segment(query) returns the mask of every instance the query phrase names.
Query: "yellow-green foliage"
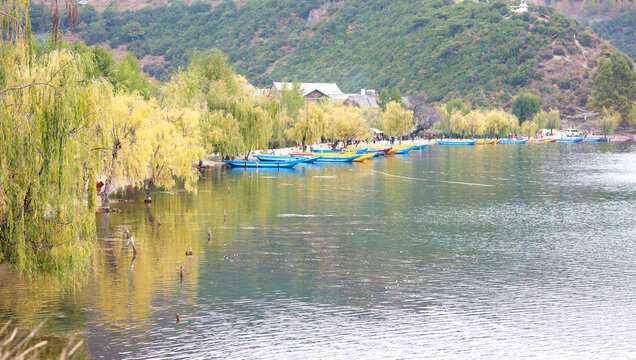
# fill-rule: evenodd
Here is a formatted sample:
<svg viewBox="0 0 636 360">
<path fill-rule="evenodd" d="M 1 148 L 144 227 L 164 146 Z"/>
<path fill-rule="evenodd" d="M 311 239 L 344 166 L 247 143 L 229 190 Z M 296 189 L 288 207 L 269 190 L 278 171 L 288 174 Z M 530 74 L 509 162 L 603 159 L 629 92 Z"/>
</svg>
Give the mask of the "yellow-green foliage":
<svg viewBox="0 0 636 360">
<path fill-rule="evenodd" d="M 199 142 L 199 122 L 200 114 L 192 109 L 184 108 L 164 108 L 155 110 L 154 121 L 150 124 L 150 145 L 151 149 L 149 173 L 145 176 L 149 181 L 148 192 L 154 186 L 168 189 L 174 187 L 176 178 L 184 182 L 186 190 L 194 192 L 199 173 L 191 165 L 193 160 L 201 158 L 204 154 L 203 149 Z"/>
<path fill-rule="evenodd" d="M 302 109 L 298 111 L 298 118 L 293 127 L 286 130 L 286 133 L 289 139 L 307 144 L 312 144 L 319 141 L 325 132 L 325 116 L 322 110 L 316 105 L 312 103 L 307 105 L 307 110 Z"/>
<path fill-rule="evenodd" d="M 402 136 L 412 130 L 413 126 L 413 111 L 407 110 L 402 108 L 401 104 L 395 101 L 391 101 L 387 105 L 383 115 L 384 123 L 384 133 L 389 136 Z"/>
<path fill-rule="evenodd" d="M 61 275 L 72 275 L 83 269 L 88 262 L 94 239 L 94 216 L 87 205 L 94 183 L 89 182 L 94 166 L 90 150 L 94 144 L 93 130 L 103 108 L 102 100 L 113 90 L 107 82 L 95 79 L 88 81 L 84 76 L 92 62 L 83 56 L 66 51 L 53 51 L 38 58 L 31 57 L 23 43 L 16 41 L 16 46 L 4 42 L 0 57 L 6 67 L 0 70 L 3 82 L 0 91 L 0 147 L 5 150 L 0 158 L 0 258 L 16 265 L 19 270 L 27 274 L 56 271 Z"/>
<path fill-rule="evenodd" d="M 326 136 L 334 140 L 346 141 L 347 140 L 361 139 L 366 137 L 368 130 L 366 122 L 362 115 L 362 110 L 356 107 L 346 106 L 339 104 L 326 103 L 322 105 L 327 119 L 327 125 Z"/>
<path fill-rule="evenodd" d="M 502 110 L 490 110 L 486 115 L 486 133 L 499 136 L 507 136 L 514 133 L 519 125 L 517 118 L 513 115 Z"/>
<path fill-rule="evenodd" d="M 440 130 L 463 136 L 464 137 L 469 136 L 506 136 L 515 133 L 519 130 L 519 123 L 517 117 L 503 110 L 497 109 L 488 111 L 482 110 L 472 110 L 454 105 L 445 104 L 441 107 L 442 117 L 438 126 Z"/>
<path fill-rule="evenodd" d="M 548 115 L 549 114 L 542 110 L 536 114 L 533 120 L 533 121 L 536 125 L 538 130 L 546 129 L 547 128 L 548 120 Z"/>
<path fill-rule="evenodd" d="M 621 120 L 621 114 L 618 112 L 606 109 L 603 113 L 603 117 L 601 121 L 601 129 L 605 135 L 613 135 L 616 128 Z"/>
<path fill-rule="evenodd" d="M 538 128 L 537 124 L 533 121 L 526 121 L 521 124 L 520 129 L 520 133 L 525 136 L 532 137 L 537 133 L 538 129 Z"/>
<path fill-rule="evenodd" d="M 188 69 L 177 74 L 166 88 L 164 101 L 180 106 L 187 106 L 199 112 L 200 137 L 206 150 L 224 156 L 231 156 L 248 153 L 253 149 L 265 149 L 271 136 L 274 120 L 279 114 L 278 104 L 271 105 L 272 100 L 257 95 L 245 78 L 234 73 L 218 49 L 195 54 Z"/>
<path fill-rule="evenodd" d="M 551 110 L 547 115 L 547 119 L 546 128 L 551 130 L 559 128 L 561 124 L 560 118 L 560 114 L 558 110 Z"/>
</svg>

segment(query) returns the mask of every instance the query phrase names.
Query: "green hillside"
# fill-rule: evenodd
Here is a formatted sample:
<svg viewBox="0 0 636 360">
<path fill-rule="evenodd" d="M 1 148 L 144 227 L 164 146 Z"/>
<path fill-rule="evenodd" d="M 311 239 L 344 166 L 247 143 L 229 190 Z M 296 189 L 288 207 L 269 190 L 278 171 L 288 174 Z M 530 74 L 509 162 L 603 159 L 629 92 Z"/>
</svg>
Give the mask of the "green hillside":
<svg viewBox="0 0 636 360">
<path fill-rule="evenodd" d="M 608 20 L 602 21 L 594 24 L 593 28 L 599 35 L 608 40 L 616 47 L 627 54 L 633 59 L 636 59 L 636 10 L 626 13 L 617 15 Z"/>
<path fill-rule="evenodd" d="M 510 16 L 508 3 L 493 0 L 488 4 L 469 1 L 457 4 L 449 0 L 361 1 L 327 2 L 315 0 L 255 0 L 243 2 L 239 8 L 233 1 L 225 1 L 212 8 L 208 2 L 189 5 L 179 2 L 119 13 L 111 6 L 96 19 L 88 9 L 80 9 L 80 34 L 87 43 L 109 42 L 113 48 L 123 45 L 140 59 L 146 56 L 144 70 L 155 77 L 164 77 L 176 68 L 185 65 L 192 51 L 218 47 L 224 51 L 237 72 L 244 75 L 255 85 L 266 86 L 275 80 L 336 81 L 346 92 L 357 92 L 361 88 L 396 88 L 406 94 L 417 95 L 432 101 L 463 97 L 479 106 L 506 105 L 520 89 L 527 88 L 541 96 L 544 107 L 559 107 L 567 113 L 575 111 L 573 106 L 585 106 L 591 90 L 590 76 L 603 49 L 608 47 L 589 29 L 548 7 L 531 7 L 531 12 Z M 322 15 L 316 21 L 308 22 L 311 11 L 322 10 Z"/>
</svg>

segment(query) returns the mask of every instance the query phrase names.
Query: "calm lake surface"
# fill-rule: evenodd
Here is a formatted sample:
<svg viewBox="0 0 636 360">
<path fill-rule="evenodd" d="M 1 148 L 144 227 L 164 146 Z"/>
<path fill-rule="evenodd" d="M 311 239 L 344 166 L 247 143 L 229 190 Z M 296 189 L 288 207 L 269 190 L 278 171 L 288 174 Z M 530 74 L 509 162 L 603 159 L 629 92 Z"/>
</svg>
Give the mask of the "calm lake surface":
<svg viewBox="0 0 636 360">
<path fill-rule="evenodd" d="M 636 359 L 636 144 L 595 144 L 589 143 L 450 147 L 432 146 L 423 151 L 350 165 L 304 165 L 290 171 L 213 170 L 204 174 L 195 195 L 180 191 L 155 193 L 150 213 L 143 203 L 143 193 L 122 196 L 121 214 L 97 215 L 99 247 L 84 282 L 71 292 L 17 280 L 5 267 L 0 269 L 0 320 L 14 319 L 21 326 L 32 326 L 47 318 L 45 333 L 68 337 L 72 333 L 88 342 L 84 352 L 95 358 L 252 358 L 379 358 L 571 358 Z M 132 251 L 123 237 L 124 228 L 133 232 L 139 254 L 132 263 Z M 184 278 L 180 280 L 179 267 L 184 266 Z M 186 258 L 185 251 L 192 249 L 194 255 Z M 208 243 L 208 227 L 214 236 Z"/>
</svg>

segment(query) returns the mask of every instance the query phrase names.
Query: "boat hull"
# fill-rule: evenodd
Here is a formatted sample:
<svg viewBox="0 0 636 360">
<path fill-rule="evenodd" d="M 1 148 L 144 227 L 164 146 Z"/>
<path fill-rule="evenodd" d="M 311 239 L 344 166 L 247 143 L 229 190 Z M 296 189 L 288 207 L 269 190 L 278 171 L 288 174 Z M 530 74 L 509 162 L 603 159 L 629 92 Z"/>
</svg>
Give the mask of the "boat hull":
<svg viewBox="0 0 636 360">
<path fill-rule="evenodd" d="M 233 167 L 258 168 L 291 168 L 304 161 L 301 159 L 297 159 L 299 160 L 289 161 L 263 162 L 259 161 L 241 161 L 223 160 L 223 162 Z"/>
<path fill-rule="evenodd" d="M 499 144 L 524 144 L 529 140 L 516 140 L 508 139 L 504 139 L 500 141 Z"/>
<path fill-rule="evenodd" d="M 577 143 L 582 141 L 584 139 L 582 138 L 577 138 L 573 139 L 556 139 L 556 142 L 559 143 Z"/>
<path fill-rule="evenodd" d="M 438 146 L 439 145 L 448 146 L 470 146 L 475 144 L 478 140 L 468 141 L 449 141 L 439 140 L 441 141 L 437 141 Z"/>
<path fill-rule="evenodd" d="M 306 163 L 312 163 L 322 156 L 295 157 L 289 156 L 284 156 L 264 155 L 255 155 L 253 156 L 261 161 L 270 162 L 274 162 L 279 161 L 277 162 L 290 161 L 295 161 L 299 159 L 300 159 L 304 160 L 301 162 Z"/>
<path fill-rule="evenodd" d="M 404 148 L 397 151 L 396 154 L 406 154 L 410 151 L 413 150 L 419 146 L 415 145 L 413 146 Z"/>
</svg>

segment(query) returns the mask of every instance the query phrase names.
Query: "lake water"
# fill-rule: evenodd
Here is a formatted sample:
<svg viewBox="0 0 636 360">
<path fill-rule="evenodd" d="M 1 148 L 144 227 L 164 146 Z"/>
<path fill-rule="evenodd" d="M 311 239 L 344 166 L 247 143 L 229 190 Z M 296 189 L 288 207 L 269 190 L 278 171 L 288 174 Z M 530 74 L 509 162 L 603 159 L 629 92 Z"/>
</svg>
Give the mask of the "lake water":
<svg viewBox="0 0 636 360">
<path fill-rule="evenodd" d="M 72 291 L 18 281 L 5 267 L 0 270 L 0 320 L 12 319 L 25 328 L 48 318 L 44 332 L 66 338 L 73 334 L 87 341 L 83 354 L 98 358 L 250 358 L 402 359 L 407 358 L 573 358 L 636 358 L 636 144 L 548 144 L 451 147 L 432 146 L 421 152 L 347 165 L 304 165 L 290 171 L 209 170 L 201 180 L 196 195 L 180 191 L 155 193 L 150 211 L 142 204 L 143 193 L 124 195 L 120 214 L 97 215 L 99 249 L 83 282 Z M 123 235 L 124 228 L 133 232 L 138 252 L 135 261 Z M 209 227 L 213 235 L 211 241 L 206 238 Z M 191 248 L 194 256 L 184 256 Z"/>
</svg>

